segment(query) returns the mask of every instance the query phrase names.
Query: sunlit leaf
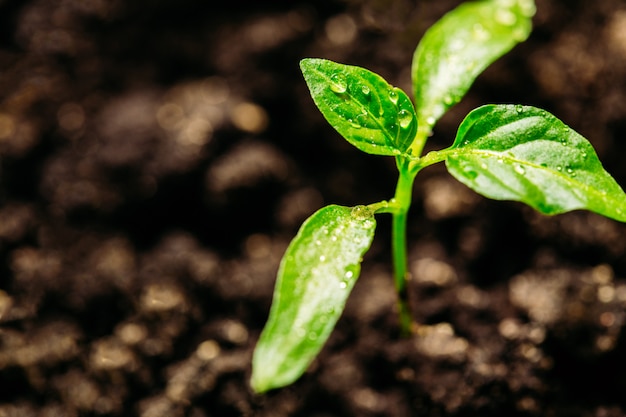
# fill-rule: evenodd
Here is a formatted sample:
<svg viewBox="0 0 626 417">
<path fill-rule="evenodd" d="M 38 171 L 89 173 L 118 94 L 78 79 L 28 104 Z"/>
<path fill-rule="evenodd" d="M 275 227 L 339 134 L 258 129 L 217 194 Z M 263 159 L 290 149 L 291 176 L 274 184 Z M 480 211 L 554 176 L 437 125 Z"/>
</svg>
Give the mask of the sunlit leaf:
<svg viewBox="0 0 626 417">
<path fill-rule="evenodd" d="M 447 155 L 445 159 L 449 172 L 460 181 L 484 196 L 495 199 L 521 201 L 546 214 L 556 214 L 578 209 L 585 209 L 621 221 L 626 221 L 626 194 L 611 176 L 605 171 L 592 146 L 586 139 L 546 111 L 532 107 L 517 105 L 487 105 L 472 111 L 461 124 L 452 147 L 444 151 Z"/>
<path fill-rule="evenodd" d="M 414 108 L 410 100 L 403 91 L 390 85 L 379 75 L 359 67 L 340 64 L 329 60 L 309 58 L 302 60 L 300 66 L 314 102 L 327 120 L 348 142 L 367 153 L 381 155 L 398 155 L 404 152 L 410 145 L 417 129 L 417 120 Z"/>
<path fill-rule="evenodd" d="M 287 249 L 280 266 L 269 318 L 254 352 L 251 385 L 256 392 L 262 392 L 289 384 L 299 378 L 323 346 L 341 314 L 348 296 L 359 274 L 362 257 L 371 244 L 376 226 L 372 211 L 363 205 L 352 208 L 332 205 L 320 209 L 305 222 Z"/>
</svg>

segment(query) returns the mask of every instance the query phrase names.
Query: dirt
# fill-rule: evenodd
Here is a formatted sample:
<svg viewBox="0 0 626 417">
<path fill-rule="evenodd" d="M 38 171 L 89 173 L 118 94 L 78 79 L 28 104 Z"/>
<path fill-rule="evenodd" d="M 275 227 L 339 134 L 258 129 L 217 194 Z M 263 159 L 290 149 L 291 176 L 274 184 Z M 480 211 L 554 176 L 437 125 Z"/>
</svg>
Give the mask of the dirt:
<svg viewBox="0 0 626 417">
<path fill-rule="evenodd" d="M 389 219 L 381 215 L 374 244 L 364 259 L 363 272 L 333 335 L 308 372 L 292 386 L 255 396 L 248 386 L 251 353 L 268 313 L 277 266 L 284 249 L 304 219 L 324 204 L 356 205 L 388 199 L 397 180 L 393 159 L 364 155 L 343 141 L 316 111 L 297 66 L 302 57 L 322 57 L 369 68 L 410 92 L 410 57 L 423 31 L 460 1 L 357 0 L 304 2 L 244 2 L 163 1 L 0 0 L 0 416 L 424 416 L 577 416 L 610 417 L 626 415 L 625 319 L 626 293 L 625 225 L 583 211 L 547 218 L 518 203 L 487 201 L 453 180 L 440 165 L 427 169 L 418 178 L 409 222 L 411 291 L 417 334 L 409 338 L 399 337 L 389 253 Z M 626 4 L 618 0 L 538 0 L 532 36 L 482 74 L 465 99 L 440 121 L 428 145 L 431 150 L 448 146 L 462 117 L 471 109 L 485 103 L 521 103 L 545 108 L 591 140 L 606 168 L 620 184 L 626 184 L 626 141 Z"/>
</svg>

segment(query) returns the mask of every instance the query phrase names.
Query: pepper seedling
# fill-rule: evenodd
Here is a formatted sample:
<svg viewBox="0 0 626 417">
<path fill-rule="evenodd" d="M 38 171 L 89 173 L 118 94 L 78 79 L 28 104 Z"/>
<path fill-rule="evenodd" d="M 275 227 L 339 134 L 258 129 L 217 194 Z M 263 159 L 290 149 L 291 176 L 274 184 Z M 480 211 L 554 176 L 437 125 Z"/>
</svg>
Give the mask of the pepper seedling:
<svg viewBox="0 0 626 417">
<path fill-rule="evenodd" d="M 450 147 L 422 155 L 424 146 L 437 120 L 466 94 L 475 79 L 485 68 L 529 36 L 536 7 L 533 0 L 485 0 L 464 3 L 444 16 L 426 31 L 414 53 L 411 70 L 415 107 L 404 91 L 389 84 L 380 76 L 366 69 L 322 59 L 302 59 L 300 66 L 314 102 L 328 122 L 350 143 L 365 153 L 394 157 L 399 173 L 395 194 L 390 200 L 354 207 L 332 205 L 322 208 L 306 220 L 286 251 L 280 265 L 270 313 L 253 355 L 251 386 L 258 393 L 290 384 L 301 376 L 326 342 L 344 308 L 347 298 L 359 275 L 362 258 L 372 243 L 376 226 L 375 214 L 392 214 L 392 255 L 401 331 L 409 335 L 412 321 L 407 298 L 407 258 L 406 227 L 414 180 L 419 170 L 442 161 L 450 174 L 468 187 L 488 198 L 524 202 L 543 214 L 550 215 L 583 209 L 626 223 L 626 193 L 603 168 L 592 145 L 583 137 L 547 111 L 531 106 L 504 104 L 485 105 L 470 112 L 460 124 L 454 142 Z"/>
</svg>

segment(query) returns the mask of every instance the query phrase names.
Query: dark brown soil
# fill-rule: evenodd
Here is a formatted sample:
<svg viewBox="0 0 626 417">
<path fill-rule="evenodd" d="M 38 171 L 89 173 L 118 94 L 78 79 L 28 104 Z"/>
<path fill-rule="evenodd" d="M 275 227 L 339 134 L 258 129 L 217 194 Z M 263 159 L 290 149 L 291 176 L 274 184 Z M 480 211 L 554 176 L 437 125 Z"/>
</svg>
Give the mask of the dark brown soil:
<svg viewBox="0 0 626 417">
<path fill-rule="evenodd" d="M 411 294 L 418 333 L 408 340 L 398 337 L 389 249 L 389 219 L 382 215 L 374 243 L 364 262 L 362 276 L 330 341 L 304 377 L 290 387 L 255 397 L 248 387 L 251 352 L 266 319 L 279 257 L 303 220 L 325 203 L 352 205 L 384 200 L 392 196 L 396 177 L 394 160 L 362 154 L 343 141 L 316 111 L 297 66 L 302 57 L 322 57 L 369 68 L 410 92 L 409 68 L 413 49 L 424 30 L 460 1 L 358 0 L 302 2 L 240 1 L 0 0 L 0 417 L 59 416 L 318 416 L 580 416 L 607 417 L 626 416 L 626 257 L 626 226 L 582 211 L 548 219 L 517 203 L 486 201 L 452 179 L 441 166 L 430 168 L 418 178 L 410 221 Z M 463 115 L 484 103 L 521 103 L 546 108 L 589 139 L 618 183 L 626 184 L 626 3 L 620 0 L 539 0 L 532 37 L 486 71 L 464 101 L 440 121 L 429 147 L 448 147 Z"/>
</svg>

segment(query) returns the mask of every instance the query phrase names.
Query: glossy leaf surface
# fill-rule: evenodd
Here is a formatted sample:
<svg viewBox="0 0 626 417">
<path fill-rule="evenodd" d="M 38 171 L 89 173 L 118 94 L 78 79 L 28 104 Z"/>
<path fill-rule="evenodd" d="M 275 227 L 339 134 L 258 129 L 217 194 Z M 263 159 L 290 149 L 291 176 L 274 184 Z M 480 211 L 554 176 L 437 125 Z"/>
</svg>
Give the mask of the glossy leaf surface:
<svg viewBox="0 0 626 417">
<path fill-rule="evenodd" d="M 417 129 L 417 121 L 414 107 L 407 95 L 401 90 L 390 85 L 380 76 L 368 70 L 359 67 L 346 65 L 327 60 L 309 58 L 301 61 L 300 66 L 314 102 L 326 119 L 348 142 L 367 153 L 381 155 L 398 155 L 404 152 L 410 145 Z"/>
<path fill-rule="evenodd" d="M 457 179 L 482 195 L 494 199 L 522 201 L 545 214 L 556 214 L 578 209 L 586 209 L 620 221 L 626 221 L 626 194 L 611 176 L 605 171 L 592 146 L 586 139 L 548 112 L 537 108 L 518 105 L 487 105 L 472 111 L 461 124 L 452 147 L 444 151 L 447 155 L 445 159 L 448 170 Z"/>
<path fill-rule="evenodd" d="M 305 222 L 289 246 L 281 262 L 269 318 L 254 352 L 251 384 L 256 393 L 290 384 L 302 375 L 310 363 L 322 348 L 344 308 L 346 300 L 359 274 L 362 257 L 371 244 L 376 226 L 372 211 L 363 205 L 352 208 L 332 205 L 320 209 Z"/>
<path fill-rule="evenodd" d="M 534 0 L 486 0 L 484 1 L 463 3 L 440 19 L 425 33 L 414 54 L 412 66 L 413 85 L 420 128 L 430 129 L 446 110 L 461 100 L 477 76 L 488 66 L 518 43 L 527 39 L 532 27 L 531 18 L 535 12 Z"/>
</svg>

